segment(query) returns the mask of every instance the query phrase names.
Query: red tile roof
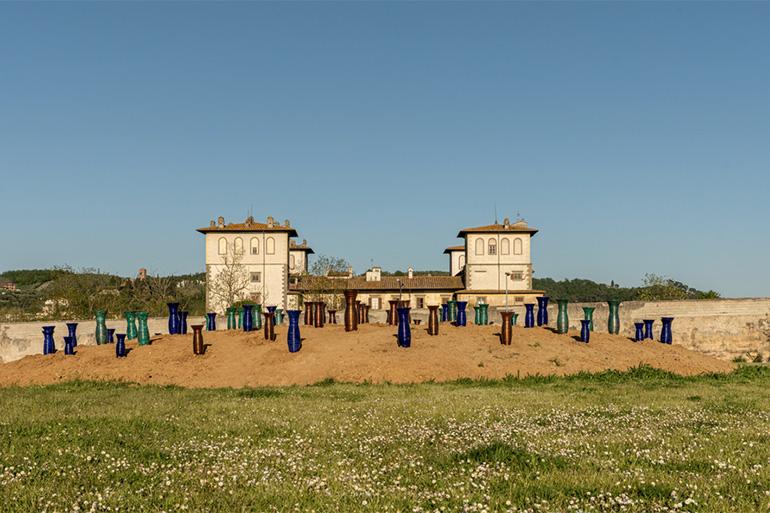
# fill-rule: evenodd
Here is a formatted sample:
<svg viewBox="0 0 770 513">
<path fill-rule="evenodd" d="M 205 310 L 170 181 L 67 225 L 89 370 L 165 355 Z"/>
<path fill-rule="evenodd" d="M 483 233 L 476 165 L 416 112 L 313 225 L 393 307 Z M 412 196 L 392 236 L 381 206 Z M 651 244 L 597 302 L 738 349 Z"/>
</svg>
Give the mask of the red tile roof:
<svg viewBox="0 0 770 513">
<path fill-rule="evenodd" d="M 501 223 L 471 228 L 461 229 L 457 236 L 462 237 L 469 233 L 495 233 L 499 232 L 516 233 L 528 233 L 532 235 L 536 234 L 539 230 L 528 226 L 526 222 L 521 220 L 512 224 L 508 223 Z"/>
<path fill-rule="evenodd" d="M 196 230 L 201 233 L 230 232 L 284 232 L 288 233 L 290 237 L 296 237 L 298 234 L 294 228 L 285 224 L 273 223 L 272 225 L 256 222 L 252 218 L 248 218 L 245 223 L 231 223 L 220 226 L 212 221 L 210 225 Z"/>
<path fill-rule="evenodd" d="M 454 246 L 446 248 L 443 253 L 448 254 L 452 252 L 461 251 L 465 251 L 465 247 L 464 245 L 460 245 L 458 246 Z"/>
<path fill-rule="evenodd" d="M 403 290 L 442 290 L 453 291 L 462 289 L 464 285 L 461 277 L 457 276 L 415 276 L 411 279 L 406 276 L 382 276 L 380 281 L 367 281 L 363 275 L 356 277 L 345 279 L 345 288 L 366 291 L 398 291 L 400 287 L 399 280 L 403 283 Z M 302 283 L 302 277 L 301 276 L 296 284 L 291 286 L 291 290 L 304 290 Z"/>
</svg>

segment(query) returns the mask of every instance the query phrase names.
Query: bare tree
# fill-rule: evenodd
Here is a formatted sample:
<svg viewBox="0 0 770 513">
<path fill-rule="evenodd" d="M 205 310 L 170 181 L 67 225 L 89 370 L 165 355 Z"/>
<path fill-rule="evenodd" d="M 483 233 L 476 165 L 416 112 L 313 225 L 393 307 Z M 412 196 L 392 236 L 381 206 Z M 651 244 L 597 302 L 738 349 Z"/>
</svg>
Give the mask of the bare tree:
<svg viewBox="0 0 770 513">
<path fill-rule="evenodd" d="M 347 272 L 349 268 L 349 264 L 345 259 L 326 255 L 319 255 L 315 260 L 311 267 L 309 276 L 303 276 L 303 280 L 306 285 L 306 289 L 310 297 L 315 301 L 325 301 L 329 309 L 337 310 L 341 307 L 342 301 L 342 291 L 345 285 L 345 281 L 341 279 L 329 276 L 332 273 L 340 273 Z"/>
<path fill-rule="evenodd" d="M 249 283 L 249 277 L 246 268 L 242 263 L 243 256 L 242 253 L 236 253 L 234 245 L 228 247 L 227 254 L 222 257 L 222 265 L 217 267 L 217 272 L 212 272 L 211 266 L 207 266 L 206 272 L 207 276 L 206 280 L 208 293 L 207 298 L 212 298 L 220 306 L 227 308 L 242 299 Z M 209 310 L 214 305 L 207 305 Z"/>
</svg>

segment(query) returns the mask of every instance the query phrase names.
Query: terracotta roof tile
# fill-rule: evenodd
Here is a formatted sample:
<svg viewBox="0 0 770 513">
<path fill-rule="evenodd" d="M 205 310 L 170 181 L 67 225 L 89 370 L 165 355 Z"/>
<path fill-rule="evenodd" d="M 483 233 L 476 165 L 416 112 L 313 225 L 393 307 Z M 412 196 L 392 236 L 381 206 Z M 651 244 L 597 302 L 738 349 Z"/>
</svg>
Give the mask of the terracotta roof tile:
<svg viewBox="0 0 770 513">
<path fill-rule="evenodd" d="M 532 235 L 536 234 L 539 231 L 535 228 L 529 227 L 525 221 L 521 220 L 511 224 L 509 223 L 499 223 L 483 226 L 463 229 L 458 233 L 458 237 L 463 237 L 469 233 L 490 233 L 497 232 L 520 233 L 528 233 Z"/>
<path fill-rule="evenodd" d="M 464 286 L 461 277 L 457 276 L 415 276 L 411 279 L 405 276 L 382 276 L 380 281 L 366 281 L 366 277 L 361 276 L 345 279 L 345 287 L 349 289 L 362 290 L 389 290 L 398 291 L 400 287 L 398 280 L 403 281 L 403 290 L 461 290 Z M 302 278 L 300 277 L 296 285 L 292 285 L 292 290 L 304 290 L 302 283 Z"/>
</svg>

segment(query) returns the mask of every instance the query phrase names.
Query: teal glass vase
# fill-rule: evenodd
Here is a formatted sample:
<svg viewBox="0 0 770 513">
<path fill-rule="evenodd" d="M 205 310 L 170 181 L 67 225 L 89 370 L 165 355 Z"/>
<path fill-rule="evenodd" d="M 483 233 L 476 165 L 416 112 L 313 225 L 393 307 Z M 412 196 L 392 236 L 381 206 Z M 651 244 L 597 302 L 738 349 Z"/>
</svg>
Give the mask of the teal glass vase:
<svg viewBox="0 0 770 513">
<path fill-rule="evenodd" d="M 138 331 L 137 336 L 139 345 L 146 345 L 150 344 L 150 337 L 148 325 L 148 312 L 137 312 L 136 316 L 138 319 Z"/>
<path fill-rule="evenodd" d="M 569 330 L 568 301 L 569 300 L 563 299 L 557 299 L 558 310 L 557 317 L 557 332 L 561 334 L 566 334 Z"/>
<path fill-rule="evenodd" d="M 106 324 L 106 317 L 107 313 L 106 310 L 97 310 L 95 314 L 96 320 L 96 326 L 95 333 L 96 343 L 100 345 L 108 343 L 108 334 Z"/>
</svg>

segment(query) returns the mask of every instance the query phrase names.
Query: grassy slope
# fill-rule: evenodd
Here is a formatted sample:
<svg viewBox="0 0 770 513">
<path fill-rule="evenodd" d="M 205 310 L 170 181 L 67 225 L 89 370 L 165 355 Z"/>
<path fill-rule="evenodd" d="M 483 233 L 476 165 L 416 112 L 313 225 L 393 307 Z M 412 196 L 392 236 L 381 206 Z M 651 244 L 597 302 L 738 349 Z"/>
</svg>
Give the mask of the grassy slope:
<svg viewBox="0 0 770 513">
<path fill-rule="evenodd" d="M 770 495 L 770 367 L 745 367 L 729 376 L 681 378 L 646 369 L 624 373 L 500 382 L 468 382 L 406 386 L 331 384 L 280 389 L 206 390 L 83 383 L 0 390 L 0 511 L 101 511 L 109 507 L 132 511 L 308 511 L 435 511 L 504 511 L 516 508 L 549 511 L 767 511 Z"/>
</svg>

